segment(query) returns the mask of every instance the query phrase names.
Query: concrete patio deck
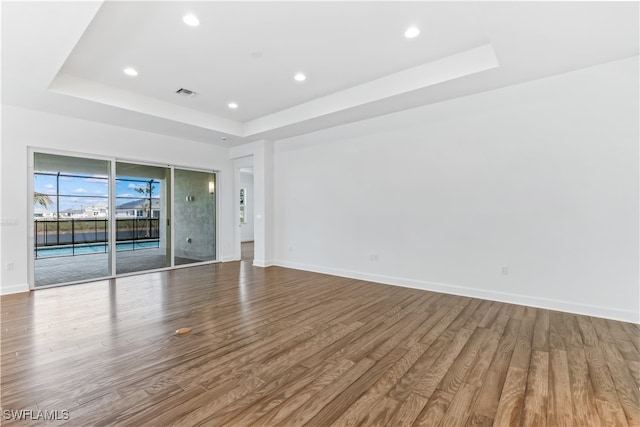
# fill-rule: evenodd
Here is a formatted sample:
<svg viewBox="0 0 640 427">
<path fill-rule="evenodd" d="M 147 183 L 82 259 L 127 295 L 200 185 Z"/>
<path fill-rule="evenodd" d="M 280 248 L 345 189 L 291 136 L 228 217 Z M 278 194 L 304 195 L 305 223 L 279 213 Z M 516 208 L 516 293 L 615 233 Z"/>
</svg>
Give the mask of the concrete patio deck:
<svg viewBox="0 0 640 427">
<path fill-rule="evenodd" d="M 107 253 L 101 253 L 45 258 L 35 259 L 35 287 L 102 278 L 110 276 Z M 116 251 L 117 274 L 123 274 L 169 267 L 170 263 L 163 250 L 157 249 L 144 249 L 133 251 Z M 176 257 L 176 265 L 181 265 L 202 262 L 198 260 Z"/>
</svg>

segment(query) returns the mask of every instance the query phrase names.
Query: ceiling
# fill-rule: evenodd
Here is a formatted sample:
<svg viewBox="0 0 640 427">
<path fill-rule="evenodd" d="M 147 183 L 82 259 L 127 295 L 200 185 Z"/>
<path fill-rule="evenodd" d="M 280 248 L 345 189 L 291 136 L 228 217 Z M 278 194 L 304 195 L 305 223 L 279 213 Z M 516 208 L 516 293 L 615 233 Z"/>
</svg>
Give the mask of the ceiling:
<svg viewBox="0 0 640 427">
<path fill-rule="evenodd" d="M 177 2 L 160 1 L 2 2 L 2 103 L 226 146 L 231 146 L 258 139 L 279 139 L 328 127 L 545 77 L 639 54 L 638 2 Z M 200 26 L 186 26 L 182 19 L 185 14 L 198 16 Z M 408 40 L 403 34 L 410 25 L 421 29 L 419 36 Z M 175 93 L 181 87 L 197 92 L 190 98 Z M 129 66 L 139 73 L 134 78 L 122 72 Z M 303 83 L 292 79 L 300 71 L 308 77 Z M 230 102 L 238 103 L 236 110 L 228 107 Z"/>
</svg>

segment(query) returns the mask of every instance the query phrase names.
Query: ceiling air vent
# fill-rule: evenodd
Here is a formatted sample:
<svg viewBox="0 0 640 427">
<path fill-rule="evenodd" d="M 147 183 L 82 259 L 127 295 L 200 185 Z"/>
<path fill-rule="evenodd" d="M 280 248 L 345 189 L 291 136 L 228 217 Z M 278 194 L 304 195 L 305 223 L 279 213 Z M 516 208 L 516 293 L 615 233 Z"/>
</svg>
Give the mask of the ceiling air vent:
<svg viewBox="0 0 640 427">
<path fill-rule="evenodd" d="M 182 88 L 181 88 L 175 92 L 178 94 L 187 97 L 191 97 L 197 94 L 195 93 L 197 92 L 188 89 Z"/>
</svg>

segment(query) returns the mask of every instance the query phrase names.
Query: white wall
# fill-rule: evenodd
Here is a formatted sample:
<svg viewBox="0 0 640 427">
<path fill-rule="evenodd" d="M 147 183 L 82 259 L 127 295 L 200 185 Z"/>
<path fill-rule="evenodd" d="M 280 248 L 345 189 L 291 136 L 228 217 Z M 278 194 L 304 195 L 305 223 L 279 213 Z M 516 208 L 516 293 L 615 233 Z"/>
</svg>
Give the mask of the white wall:
<svg viewBox="0 0 640 427">
<path fill-rule="evenodd" d="M 246 188 L 245 207 L 245 224 L 240 224 L 241 242 L 254 241 L 254 205 L 253 200 L 254 196 L 253 173 L 241 171 L 240 174 L 240 188 Z"/>
<path fill-rule="evenodd" d="M 2 225 L 0 264 L 2 268 L 0 289 L 2 293 L 28 291 L 28 227 L 32 225 L 27 211 L 31 199 L 28 195 L 28 147 L 61 150 L 91 155 L 110 156 L 130 160 L 220 171 L 216 188 L 221 208 L 218 219 L 221 233 L 218 259 L 232 258 L 234 245 L 233 234 L 233 172 L 232 163 L 228 158 L 228 150 L 217 146 L 169 137 L 57 115 L 3 105 L 2 109 L 1 218 L 6 219 L 17 219 L 17 225 Z M 5 266 L 10 262 L 14 262 L 15 270 L 8 271 Z"/>
<path fill-rule="evenodd" d="M 639 288 L 638 56 L 590 68 L 276 142 L 274 156 L 275 228 L 275 264 L 434 290 L 639 322 Z M 500 265 L 508 266 L 508 275 L 501 275 Z"/>
<path fill-rule="evenodd" d="M 1 218 L 18 220 L 17 225 L 3 224 L 0 257 L 2 293 L 27 290 L 28 247 L 27 146 L 38 147 L 190 167 L 219 170 L 221 238 L 220 259 L 234 259 L 235 208 L 231 157 L 256 156 L 255 174 L 263 196 L 254 202 L 263 222 L 256 223 L 258 265 L 276 264 L 410 286 L 639 322 L 640 293 L 638 289 L 638 179 L 638 57 L 356 123 L 277 142 L 264 141 L 230 149 L 8 106 L 2 107 L 1 184 Z M 500 265 L 508 265 L 509 275 L 500 275 Z M 9 261 L 14 263 L 14 271 L 4 269 Z"/>
</svg>

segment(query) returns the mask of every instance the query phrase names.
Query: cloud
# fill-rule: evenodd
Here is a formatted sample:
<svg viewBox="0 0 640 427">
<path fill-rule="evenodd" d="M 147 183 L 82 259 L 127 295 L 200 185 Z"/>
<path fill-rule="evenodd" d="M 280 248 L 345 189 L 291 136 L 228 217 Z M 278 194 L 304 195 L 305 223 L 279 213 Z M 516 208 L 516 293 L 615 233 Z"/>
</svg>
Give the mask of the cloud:
<svg viewBox="0 0 640 427">
<path fill-rule="evenodd" d="M 86 193 L 87 191 L 87 190 L 83 188 L 79 188 L 75 190 L 74 189 L 74 193 Z"/>
<path fill-rule="evenodd" d="M 140 188 L 144 188 L 147 186 L 143 184 L 140 184 L 130 183 L 127 188 L 134 189 Z"/>
<path fill-rule="evenodd" d="M 46 184 L 45 183 L 44 188 L 48 189 L 52 189 L 56 187 L 52 184 Z"/>
</svg>

